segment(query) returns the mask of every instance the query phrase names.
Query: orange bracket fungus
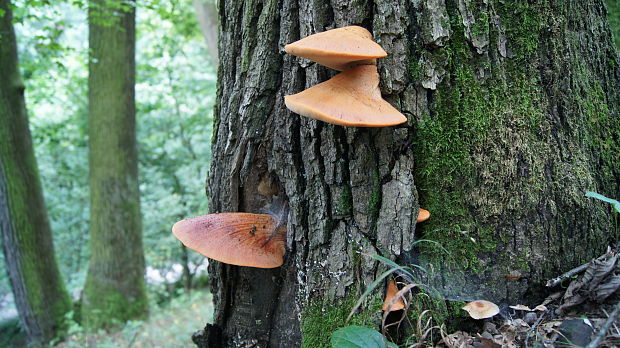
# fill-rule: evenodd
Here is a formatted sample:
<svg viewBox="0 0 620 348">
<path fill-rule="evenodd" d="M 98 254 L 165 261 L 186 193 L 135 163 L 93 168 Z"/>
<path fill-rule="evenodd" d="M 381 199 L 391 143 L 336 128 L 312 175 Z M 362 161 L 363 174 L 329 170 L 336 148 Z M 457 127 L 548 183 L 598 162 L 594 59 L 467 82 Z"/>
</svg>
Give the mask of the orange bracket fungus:
<svg viewBox="0 0 620 348">
<path fill-rule="evenodd" d="M 379 76 L 376 65 L 376 59 L 387 56 L 386 52 L 376 43 L 372 39 L 372 34 L 366 29 L 356 26 L 349 26 L 315 34 L 285 46 L 286 52 L 297 56 L 304 57 L 326 66 L 343 72 L 326 81 L 297 94 L 285 96 L 285 104 L 290 110 L 303 116 L 342 126 L 383 127 L 397 125 L 407 121 L 406 117 L 382 98 L 379 88 Z"/>
<path fill-rule="evenodd" d="M 489 301 L 483 300 L 476 300 L 465 305 L 462 309 L 466 310 L 469 314 L 471 318 L 476 319 L 481 319 L 493 317 L 499 313 L 499 307 L 495 304 Z"/>
<path fill-rule="evenodd" d="M 402 298 L 394 299 L 399 290 L 398 289 L 394 281 L 395 280 L 390 280 L 388 284 L 384 303 L 382 307 L 383 312 L 388 310 L 393 311 L 401 310 L 405 308 L 405 304 Z"/>
<path fill-rule="evenodd" d="M 173 234 L 186 246 L 212 259 L 229 264 L 261 268 L 274 268 L 282 265 L 285 251 L 284 235 L 285 225 L 272 215 L 268 214 L 236 213 L 220 213 L 200 216 L 187 219 L 177 222 L 172 228 Z"/>
<path fill-rule="evenodd" d="M 349 26 L 330 30 L 312 35 L 285 46 L 285 51 L 289 54 L 305 58 L 339 71 L 345 70 L 353 65 L 364 64 L 374 64 L 374 59 L 387 56 L 387 54 L 380 45 L 372 41 L 372 35 L 369 31 L 362 27 L 356 26 Z"/>
<path fill-rule="evenodd" d="M 420 208 L 417 219 L 416 220 L 418 223 L 423 222 L 429 219 L 430 217 L 430 213 L 428 210 Z"/>
<path fill-rule="evenodd" d="M 406 122 L 406 117 L 388 103 L 382 99 L 379 88 L 379 76 L 375 65 L 360 65 L 345 71 L 326 81 L 297 94 L 285 96 L 285 104 L 290 110 L 301 115 L 334 124 L 348 126 L 380 127 L 394 125 Z"/>
</svg>

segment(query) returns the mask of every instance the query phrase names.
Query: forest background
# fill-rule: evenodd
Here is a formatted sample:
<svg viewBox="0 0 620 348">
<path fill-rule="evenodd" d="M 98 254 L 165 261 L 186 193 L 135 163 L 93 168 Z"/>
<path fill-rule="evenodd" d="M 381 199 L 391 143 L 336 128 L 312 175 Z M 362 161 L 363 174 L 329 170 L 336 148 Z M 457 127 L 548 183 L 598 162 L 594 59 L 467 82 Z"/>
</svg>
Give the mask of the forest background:
<svg viewBox="0 0 620 348">
<path fill-rule="evenodd" d="M 69 312 L 67 319 L 71 341 L 63 344 L 79 346 L 87 339 L 96 340 L 102 346 L 150 339 L 162 346 L 188 345 L 191 332 L 200 328 L 184 326 L 182 313 L 191 316 L 193 323 L 203 323 L 209 320 L 209 296 L 204 292 L 189 294 L 192 288 L 205 289 L 206 262 L 203 257 L 182 247 L 170 232 L 171 224 L 182 218 L 206 213 L 205 179 L 210 157 L 212 114 L 216 85 L 216 69 L 198 24 L 195 5 L 189 0 L 153 0 L 137 4 L 136 27 L 136 109 L 140 188 L 146 276 L 152 329 L 138 328 L 143 322 L 120 323 L 122 330 L 112 337 L 86 336 Z M 90 256 L 89 243 L 88 118 L 88 30 L 86 4 L 79 0 L 63 1 L 20 0 L 13 1 L 20 69 L 26 88 L 26 105 L 48 213 L 51 222 L 57 259 L 64 280 L 73 300 L 77 301 L 84 285 Z M 14 301 L 6 272 L 0 272 L 0 346 L 4 346 L 3 339 L 13 339 L 19 327 Z M 620 1 L 607 0 L 610 21 L 617 47 L 620 47 Z M 205 315 L 204 321 L 192 315 Z"/>
<path fill-rule="evenodd" d="M 151 318 L 158 318 L 159 308 L 180 307 L 198 302 L 186 316 L 205 315 L 204 319 L 195 322 L 206 322 L 211 309 L 207 291 L 187 296 L 189 287 L 205 289 L 206 259 L 197 253 L 186 250 L 170 232 L 171 225 L 182 218 L 207 213 L 207 202 L 204 185 L 210 157 L 212 110 L 215 97 L 215 70 L 197 21 L 196 9 L 190 0 L 156 0 L 139 3 L 136 13 L 136 113 L 143 240 Z M 88 94 L 88 28 L 86 4 L 80 1 L 36 1 L 13 1 L 14 26 L 16 31 L 20 70 L 26 89 L 26 104 L 36 156 L 52 230 L 57 261 L 67 288 L 73 300 L 77 302 L 84 285 L 90 256 L 89 237 Z M 17 313 L 2 253 L 3 270 L 0 274 L 0 346 L 4 347 L 19 329 Z M 163 344 L 189 340 L 193 329 L 179 322 L 183 314 L 175 313 L 178 328 L 163 320 L 167 332 L 153 329 L 160 337 L 152 337 Z M 78 334 L 81 329 L 72 316 L 80 311 L 76 309 L 67 315 L 70 330 Z M 135 329 L 138 323 L 126 323 L 128 329 Z"/>
</svg>

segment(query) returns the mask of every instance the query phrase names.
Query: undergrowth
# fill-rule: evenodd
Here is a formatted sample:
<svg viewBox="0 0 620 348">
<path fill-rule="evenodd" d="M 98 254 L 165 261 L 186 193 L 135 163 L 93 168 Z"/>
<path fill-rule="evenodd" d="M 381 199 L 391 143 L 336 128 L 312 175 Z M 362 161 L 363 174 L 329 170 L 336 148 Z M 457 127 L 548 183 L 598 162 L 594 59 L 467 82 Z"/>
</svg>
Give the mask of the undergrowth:
<svg viewBox="0 0 620 348">
<path fill-rule="evenodd" d="M 151 313 L 148 319 L 144 321 L 128 321 L 117 330 L 108 332 L 101 330 L 96 333 L 89 333 L 72 320 L 72 312 L 68 316 L 69 326 L 67 339 L 54 347 L 71 348 L 96 347 L 100 348 L 125 347 L 183 347 L 192 346 L 191 337 L 192 333 L 202 328 L 205 323 L 212 320 L 213 306 L 211 292 L 194 290 L 190 293 L 184 292 L 164 305 L 151 304 Z"/>
</svg>

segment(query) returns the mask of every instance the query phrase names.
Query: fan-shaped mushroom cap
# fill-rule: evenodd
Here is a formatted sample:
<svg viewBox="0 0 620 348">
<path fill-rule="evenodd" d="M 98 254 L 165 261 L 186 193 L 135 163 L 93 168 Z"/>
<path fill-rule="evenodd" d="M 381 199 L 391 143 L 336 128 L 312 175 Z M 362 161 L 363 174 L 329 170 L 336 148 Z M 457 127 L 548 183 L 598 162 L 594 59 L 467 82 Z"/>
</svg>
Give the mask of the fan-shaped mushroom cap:
<svg viewBox="0 0 620 348">
<path fill-rule="evenodd" d="M 428 210 L 420 208 L 420 210 L 416 221 L 419 223 L 428 220 L 430 217 L 430 213 Z"/>
<path fill-rule="evenodd" d="M 499 307 L 495 304 L 489 301 L 483 300 L 479 300 L 468 303 L 462 309 L 466 310 L 473 319 L 480 319 L 489 318 L 499 313 Z"/>
<path fill-rule="evenodd" d="M 351 66 L 357 64 L 374 64 L 373 59 L 388 56 L 382 47 L 372 40 L 372 35 L 369 31 L 362 27 L 356 26 L 349 26 L 330 30 L 312 35 L 292 43 L 285 46 L 285 51 L 290 54 L 309 59 L 325 66 L 341 71 L 345 70 Z"/>
<path fill-rule="evenodd" d="M 346 126 L 381 127 L 396 125 L 406 122 L 407 118 L 382 98 L 379 88 L 379 76 L 375 65 L 361 65 L 341 73 L 326 81 L 297 94 L 286 96 L 285 103 L 288 109 L 301 115 L 334 124 Z"/>
<path fill-rule="evenodd" d="M 384 311 L 388 310 L 389 304 L 399 291 L 394 281 L 395 280 L 390 280 L 388 285 L 384 302 L 382 309 Z M 405 308 L 405 304 L 402 298 L 398 298 L 392 305 L 390 309 L 392 311 L 396 311 Z"/>
<path fill-rule="evenodd" d="M 236 265 L 263 268 L 274 268 L 282 265 L 285 248 L 282 234 L 275 230 L 280 228 L 276 219 L 270 215 L 264 214 L 238 213 L 221 213 L 199 216 L 177 222 L 172 228 L 173 234 L 186 246 L 208 257 L 224 263 Z"/>
</svg>

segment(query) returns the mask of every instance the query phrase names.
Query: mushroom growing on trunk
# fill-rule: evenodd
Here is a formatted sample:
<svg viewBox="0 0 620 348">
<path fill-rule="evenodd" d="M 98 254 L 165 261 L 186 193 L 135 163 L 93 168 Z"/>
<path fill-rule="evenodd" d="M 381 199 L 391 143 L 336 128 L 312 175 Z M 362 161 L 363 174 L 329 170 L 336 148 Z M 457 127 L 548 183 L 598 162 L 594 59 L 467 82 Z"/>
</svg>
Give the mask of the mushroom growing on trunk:
<svg viewBox="0 0 620 348">
<path fill-rule="evenodd" d="M 285 104 L 290 110 L 301 115 L 334 124 L 346 126 L 383 127 L 400 124 L 407 121 L 406 117 L 382 98 L 379 88 L 379 77 L 376 65 L 359 65 L 343 72 L 329 80 L 316 85 L 298 94 L 285 96 Z"/>
<path fill-rule="evenodd" d="M 285 51 L 289 54 L 305 58 L 339 71 L 343 71 L 355 65 L 366 64 L 376 64 L 375 59 L 387 56 L 387 54 L 380 45 L 372 40 L 372 35 L 369 31 L 362 27 L 356 26 L 349 26 L 330 30 L 312 35 L 292 43 L 285 46 Z"/>
<path fill-rule="evenodd" d="M 382 98 L 379 86 L 379 75 L 377 71 L 376 59 L 387 56 L 386 52 L 376 43 L 372 39 L 372 34 L 364 28 L 355 26 L 350 26 L 315 34 L 285 46 L 286 52 L 313 60 L 318 63 L 343 72 L 328 80 L 299 93 L 285 97 L 285 103 L 288 109 L 303 116 L 342 126 L 377 127 L 385 127 L 401 124 L 407 121 L 406 117 Z"/>
<path fill-rule="evenodd" d="M 416 220 L 417 223 L 423 222 L 429 219 L 430 217 L 430 213 L 428 210 L 420 208 L 417 219 Z"/>
<path fill-rule="evenodd" d="M 187 219 L 177 222 L 172 228 L 173 234 L 186 246 L 212 259 L 229 264 L 260 268 L 271 268 L 280 267 L 283 263 L 283 256 L 285 252 L 284 242 L 286 226 L 277 218 L 268 214 L 236 213 L 220 213 L 200 216 Z"/>
</svg>

